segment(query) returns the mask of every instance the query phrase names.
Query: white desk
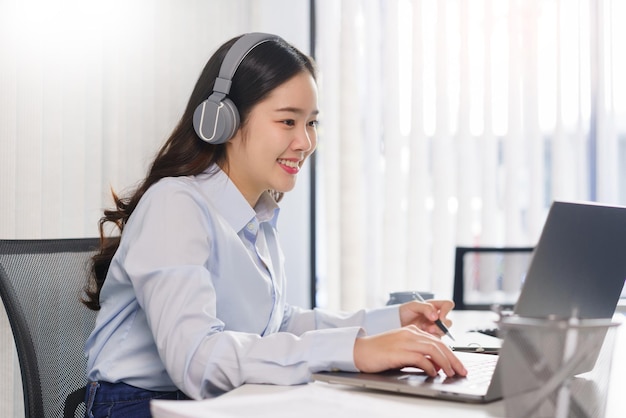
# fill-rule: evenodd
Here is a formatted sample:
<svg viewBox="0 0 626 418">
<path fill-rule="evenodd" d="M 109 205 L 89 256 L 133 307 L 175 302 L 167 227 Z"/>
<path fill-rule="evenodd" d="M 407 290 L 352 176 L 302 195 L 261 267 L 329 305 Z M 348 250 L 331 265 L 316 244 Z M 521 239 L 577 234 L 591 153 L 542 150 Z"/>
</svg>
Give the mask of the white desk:
<svg viewBox="0 0 626 418">
<path fill-rule="evenodd" d="M 505 417 L 504 402 L 500 401 L 482 405 L 428 399 L 399 394 L 374 391 L 316 382 L 311 384 L 296 386 L 245 385 L 216 399 L 198 402 L 161 401 L 160 405 L 171 410 L 161 417 L 201 417 L 223 418 L 248 416 L 258 418 L 328 418 L 349 416 L 356 418 L 368 418 L 414 416 L 445 418 L 449 417 L 480 418 Z M 626 393 L 626 323 L 619 327 L 611 376 L 611 386 L 608 397 L 606 418 L 623 418 L 626 405 L 622 398 Z M 488 312 L 455 312 L 452 318 L 455 323 L 451 329 L 452 333 L 495 319 L 495 314 Z M 154 418 L 161 418 L 160 414 Z"/>
</svg>

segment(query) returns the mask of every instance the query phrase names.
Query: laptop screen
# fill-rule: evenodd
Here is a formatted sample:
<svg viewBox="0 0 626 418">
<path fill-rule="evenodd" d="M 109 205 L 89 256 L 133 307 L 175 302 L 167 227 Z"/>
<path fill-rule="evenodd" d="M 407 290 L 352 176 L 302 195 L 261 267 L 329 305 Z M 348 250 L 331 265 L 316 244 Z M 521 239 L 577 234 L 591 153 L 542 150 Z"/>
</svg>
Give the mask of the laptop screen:
<svg viewBox="0 0 626 418">
<path fill-rule="evenodd" d="M 566 318 L 574 315 L 580 318 L 609 318 L 613 316 L 626 276 L 626 208 L 588 203 L 554 202 L 550 210 L 537 246 L 534 251 L 522 292 L 513 311 L 520 316 L 536 318 L 544 318 L 552 316 Z"/>
</svg>

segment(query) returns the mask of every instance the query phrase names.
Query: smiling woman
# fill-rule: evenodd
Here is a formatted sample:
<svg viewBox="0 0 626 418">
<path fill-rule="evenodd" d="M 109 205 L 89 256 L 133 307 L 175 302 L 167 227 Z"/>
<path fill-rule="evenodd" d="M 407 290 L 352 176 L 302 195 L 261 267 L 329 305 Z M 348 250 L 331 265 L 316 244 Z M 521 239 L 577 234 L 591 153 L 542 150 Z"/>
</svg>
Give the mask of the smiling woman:
<svg viewBox="0 0 626 418">
<path fill-rule="evenodd" d="M 275 0 L 230 0 L 226 2 L 182 2 L 174 0 L 154 0 L 87 2 L 72 0 L 1 0 L 0 5 L 0 193 L 3 197 L 0 207 L 0 237 L 7 238 L 91 237 L 97 234 L 97 225 L 102 209 L 111 205 L 110 190 L 133 185 L 143 176 L 153 155 L 175 124 L 201 68 L 212 51 L 226 38 L 256 28 L 263 28 L 284 35 L 306 50 L 309 37 L 309 1 Z M 285 266 L 293 280 L 287 292 L 292 300 L 308 302 L 308 222 L 302 220 L 308 212 L 308 169 L 299 172 L 299 184 L 280 204 L 285 210 L 280 222 L 293 233 L 284 235 L 285 251 L 291 261 Z M 0 417 L 23 417 L 16 359 L 8 323 L 0 317 Z"/>
<path fill-rule="evenodd" d="M 373 372 L 409 365 L 419 367 L 432 376 L 440 370 L 450 376 L 467 372 L 448 346 L 438 338 L 442 333 L 433 321 L 451 324 L 446 317 L 453 305 L 451 300 L 422 301 L 346 313 L 303 308 L 287 301 L 286 293 L 288 279 L 277 224 L 280 209 L 272 191 L 282 194 L 293 190 L 300 167 L 316 148 L 318 104 L 315 68 L 312 59 L 275 34 L 247 33 L 223 43 L 205 64 L 177 126 L 157 154 L 146 175 L 136 189 L 120 198 L 114 195 L 115 205 L 101 217 L 101 245 L 93 260 L 91 281 L 85 290 L 87 307 L 99 311 L 95 326 L 85 345 L 88 356 L 85 402 L 89 417 L 149 417 L 150 399 L 199 399 L 215 397 L 247 383 L 292 385 L 310 382 L 313 372 L 334 369 Z M 119 230 L 113 236 L 104 232 L 107 224 Z"/>
<path fill-rule="evenodd" d="M 295 187 L 297 175 L 308 156 L 315 150 L 317 142 L 316 124 L 319 111 L 317 105 L 317 87 L 311 74 L 300 73 L 278 87 L 253 109 L 246 124 L 228 143 L 226 172 L 243 192 L 249 203 L 253 206 L 261 193 L 266 190 L 274 190 L 281 194 L 291 190 Z"/>
</svg>

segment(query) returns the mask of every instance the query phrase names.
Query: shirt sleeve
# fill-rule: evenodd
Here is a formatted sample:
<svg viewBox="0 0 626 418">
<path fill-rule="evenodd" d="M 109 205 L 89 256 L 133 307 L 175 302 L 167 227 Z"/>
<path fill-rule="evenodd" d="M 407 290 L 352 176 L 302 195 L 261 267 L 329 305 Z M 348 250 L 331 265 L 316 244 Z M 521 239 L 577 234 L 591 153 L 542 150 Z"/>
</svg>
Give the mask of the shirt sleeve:
<svg viewBox="0 0 626 418">
<path fill-rule="evenodd" d="M 401 327 L 398 305 L 386 306 L 374 309 L 362 310 L 352 313 L 332 311 L 318 308 L 312 309 L 304 309 L 299 307 L 288 305 L 286 309 L 282 327 L 282 330 L 299 335 L 307 331 L 318 329 L 338 328 L 355 326 L 363 328 L 365 334 L 369 335 L 373 335 L 393 329 Z"/>
<path fill-rule="evenodd" d="M 353 359 L 354 340 L 365 330 L 375 332 L 383 328 L 382 323 L 395 316 L 392 309 L 371 312 L 361 311 L 353 315 L 336 315 L 320 310 L 289 309 L 285 328 L 279 332 L 263 336 L 253 333 L 228 330 L 216 314 L 217 297 L 213 283 L 212 272 L 205 267 L 212 243 L 205 232 L 213 230 L 211 221 L 199 199 L 188 192 L 167 193 L 165 198 L 146 199 L 145 204 L 151 206 L 136 209 L 134 223 L 127 231 L 125 267 L 132 280 L 138 302 L 144 311 L 160 357 L 168 374 L 176 386 L 192 398 L 199 399 L 218 395 L 246 383 L 259 383 L 289 385 L 309 382 L 313 372 L 332 369 L 357 371 Z M 399 321 L 396 309 L 395 320 Z"/>
</svg>

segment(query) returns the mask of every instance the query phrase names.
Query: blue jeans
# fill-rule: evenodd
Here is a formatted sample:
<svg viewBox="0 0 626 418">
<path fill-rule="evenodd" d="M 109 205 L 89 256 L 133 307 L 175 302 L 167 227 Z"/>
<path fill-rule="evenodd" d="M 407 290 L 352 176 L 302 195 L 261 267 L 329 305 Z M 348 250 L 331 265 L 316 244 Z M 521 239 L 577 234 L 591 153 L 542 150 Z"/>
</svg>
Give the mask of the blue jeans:
<svg viewBox="0 0 626 418">
<path fill-rule="evenodd" d="M 150 407 L 150 401 L 153 399 L 186 400 L 190 399 L 183 392 L 179 391 L 163 392 L 146 390 L 122 383 L 94 382 L 90 382 L 87 386 L 85 396 L 86 414 L 86 418 L 151 418 Z"/>
</svg>

